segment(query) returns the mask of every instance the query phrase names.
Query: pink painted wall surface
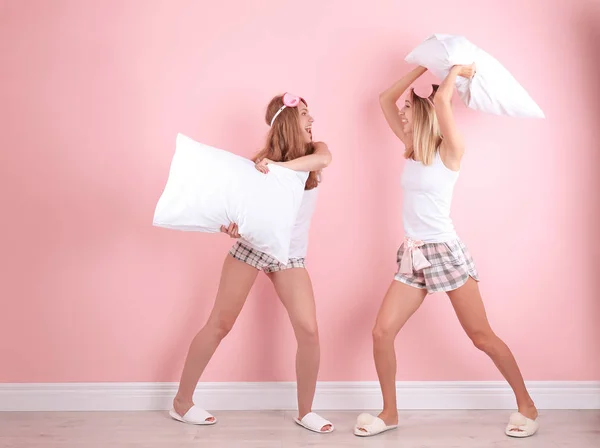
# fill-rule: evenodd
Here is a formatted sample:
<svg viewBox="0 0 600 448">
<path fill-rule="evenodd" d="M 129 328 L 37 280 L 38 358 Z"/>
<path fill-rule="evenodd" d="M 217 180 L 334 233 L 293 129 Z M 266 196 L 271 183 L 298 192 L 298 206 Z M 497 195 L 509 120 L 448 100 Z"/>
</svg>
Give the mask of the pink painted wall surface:
<svg viewBox="0 0 600 448">
<path fill-rule="evenodd" d="M 370 333 L 379 303 L 394 274 L 396 250 L 402 239 L 399 179 L 403 163 L 401 146 L 386 126 L 378 107 L 378 93 L 410 68 L 402 58 L 431 32 L 461 33 L 502 61 L 544 110 L 548 119 L 533 121 L 486 115 L 458 106 L 457 115 L 469 147 L 454 199 L 453 215 L 457 229 L 478 262 L 483 294 L 492 325 L 512 348 L 528 380 L 600 380 L 600 237 L 600 125 L 600 52 L 600 5 L 594 0 L 477 1 L 373 2 L 338 0 L 275 1 L 0 1 L 0 177 L 1 183 L 0 382 L 177 381 L 190 338 L 205 321 L 215 295 L 222 261 L 231 243 L 227 237 L 156 229 L 151 225 L 154 208 L 166 180 L 177 133 L 250 157 L 267 134 L 262 112 L 272 95 L 288 90 L 307 97 L 315 118 L 315 135 L 329 144 L 335 159 L 326 172 L 312 229 L 308 260 L 317 298 L 322 350 L 321 381 L 375 380 Z M 232 334 L 223 343 L 202 379 L 208 381 L 286 381 L 294 379 L 295 342 L 288 320 L 267 279 L 260 277 Z M 493 364 L 473 347 L 463 333 L 445 296 L 431 296 L 402 332 L 397 344 L 400 380 L 500 380 Z"/>
</svg>

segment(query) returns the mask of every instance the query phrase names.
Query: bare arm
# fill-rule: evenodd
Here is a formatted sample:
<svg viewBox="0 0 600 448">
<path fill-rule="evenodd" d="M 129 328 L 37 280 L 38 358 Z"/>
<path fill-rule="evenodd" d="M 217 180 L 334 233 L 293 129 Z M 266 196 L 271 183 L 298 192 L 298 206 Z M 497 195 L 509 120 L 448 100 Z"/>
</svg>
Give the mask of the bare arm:
<svg viewBox="0 0 600 448">
<path fill-rule="evenodd" d="M 424 74 L 428 70 L 423 67 L 417 67 L 403 77 L 384 92 L 380 94 L 379 99 L 384 116 L 389 126 L 398 138 L 406 145 L 406 137 L 403 131 L 403 125 L 399 116 L 399 110 L 396 103 L 402 95 L 414 81 Z M 408 142 L 410 146 L 413 142 Z"/>
<path fill-rule="evenodd" d="M 332 156 L 326 144 L 322 142 L 314 142 L 315 151 L 313 154 L 307 155 L 290 161 L 282 162 L 274 162 L 268 159 L 264 159 L 256 164 L 257 169 L 264 173 L 268 172 L 267 164 L 272 164 L 282 166 L 295 171 L 301 171 L 306 172 L 322 170 L 328 166 L 332 160 Z"/>
<path fill-rule="evenodd" d="M 448 166 L 454 165 L 457 169 L 464 153 L 464 143 L 463 138 L 456 126 L 451 104 L 452 97 L 457 76 L 470 78 L 474 75 L 475 69 L 474 65 L 469 66 L 454 66 L 442 83 L 435 94 L 434 101 L 436 113 L 442 134 L 444 136 L 443 151 L 442 155 Z"/>
</svg>

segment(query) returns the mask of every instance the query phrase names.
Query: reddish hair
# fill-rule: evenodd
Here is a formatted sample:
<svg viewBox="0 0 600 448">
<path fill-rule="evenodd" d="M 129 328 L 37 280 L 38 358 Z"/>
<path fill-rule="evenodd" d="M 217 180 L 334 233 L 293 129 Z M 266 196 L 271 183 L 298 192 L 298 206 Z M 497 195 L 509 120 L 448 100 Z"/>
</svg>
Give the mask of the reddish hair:
<svg viewBox="0 0 600 448">
<path fill-rule="evenodd" d="M 267 136 L 266 141 L 264 146 L 253 159 L 255 161 L 266 158 L 276 162 L 283 162 L 292 160 L 307 155 L 313 154 L 315 150 L 313 143 L 306 143 L 300 125 L 300 115 L 297 107 L 286 107 L 277 117 Z M 272 118 L 283 105 L 283 96 L 280 95 L 273 98 L 267 107 L 265 118 L 266 123 L 270 125 Z M 310 172 L 305 185 L 305 190 L 310 190 L 317 187 L 319 182 L 317 172 Z M 307 102 L 301 98 L 301 100 L 307 107 Z"/>
</svg>

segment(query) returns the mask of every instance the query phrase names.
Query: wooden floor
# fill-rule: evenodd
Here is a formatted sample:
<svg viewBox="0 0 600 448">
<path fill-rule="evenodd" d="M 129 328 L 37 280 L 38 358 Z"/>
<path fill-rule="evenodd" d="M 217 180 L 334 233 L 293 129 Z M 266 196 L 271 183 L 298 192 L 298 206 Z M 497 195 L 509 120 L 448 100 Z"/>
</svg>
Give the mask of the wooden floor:
<svg viewBox="0 0 600 448">
<path fill-rule="evenodd" d="M 330 411 L 320 413 L 335 424 L 336 432 L 329 434 L 314 434 L 294 424 L 294 413 L 285 411 L 263 411 L 259 412 L 219 412 L 217 425 L 210 427 L 195 427 L 171 420 L 165 412 L 86 412 L 0 413 L 0 448 L 125 448 L 188 448 L 195 447 L 224 448 L 338 447 L 451 448 L 537 448 L 600 448 L 600 411 L 542 411 L 540 418 L 541 428 L 533 438 L 520 440 L 506 437 L 503 432 L 508 415 L 506 411 L 402 411 L 399 430 L 364 440 L 353 435 L 352 430 L 358 412 L 342 412 Z"/>
</svg>

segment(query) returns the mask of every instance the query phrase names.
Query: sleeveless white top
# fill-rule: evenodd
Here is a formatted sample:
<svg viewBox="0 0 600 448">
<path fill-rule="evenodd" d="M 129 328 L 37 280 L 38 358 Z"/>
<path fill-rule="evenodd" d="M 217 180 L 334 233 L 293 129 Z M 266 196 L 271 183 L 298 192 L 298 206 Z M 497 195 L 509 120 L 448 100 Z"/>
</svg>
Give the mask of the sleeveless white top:
<svg viewBox="0 0 600 448">
<path fill-rule="evenodd" d="M 297 217 L 292 233 L 290 247 L 289 258 L 305 258 L 307 253 L 308 245 L 309 229 L 316 205 L 318 193 L 318 187 L 313 189 L 304 191 L 302 201 L 298 212 Z"/>
<path fill-rule="evenodd" d="M 457 239 L 457 235 L 450 217 L 451 204 L 454 188 L 460 172 L 450 170 L 444 165 L 438 150 L 432 165 L 427 166 L 420 162 L 408 158 L 405 164 L 402 176 L 401 183 L 403 190 L 403 224 L 406 237 L 416 240 L 420 240 L 426 243 L 445 242 Z"/>
<path fill-rule="evenodd" d="M 290 242 L 289 259 L 305 258 L 307 253 L 310 224 L 315 210 L 318 193 L 318 187 L 313 189 L 304 191 L 302 200 L 292 232 Z M 242 238 L 239 240 L 251 248 L 258 250 L 256 247 Z"/>
</svg>

